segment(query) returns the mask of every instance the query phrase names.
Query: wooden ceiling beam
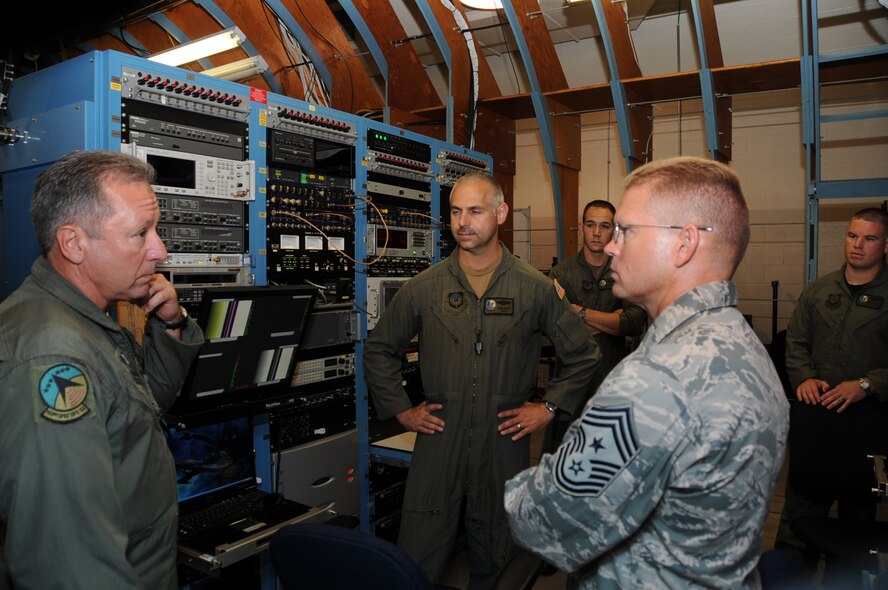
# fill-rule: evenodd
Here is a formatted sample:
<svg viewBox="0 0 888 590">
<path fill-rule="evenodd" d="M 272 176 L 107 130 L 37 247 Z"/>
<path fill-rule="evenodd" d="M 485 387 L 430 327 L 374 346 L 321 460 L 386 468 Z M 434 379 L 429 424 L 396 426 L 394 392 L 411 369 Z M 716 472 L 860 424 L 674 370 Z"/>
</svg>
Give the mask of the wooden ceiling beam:
<svg viewBox="0 0 888 590">
<path fill-rule="evenodd" d="M 332 87 L 328 89 L 330 96 L 330 107 L 350 113 L 359 113 L 382 110 L 385 103 L 361 62 L 353 53 L 354 49 L 326 2 L 322 0 L 281 0 L 290 15 L 298 24 L 305 35 L 309 38 L 314 49 L 331 73 Z M 238 0 L 226 0 L 234 3 Z"/>
<path fill-rule="evenodd" d="M 425 108 L 444 107 L 427 73 L 412 44 L 408 43 L 394 43 L 408 36 L 389 2 L 379 2 L 371 0 L 354 0 L 350 3 L 354 8 L 360 21 L 354 24 L 359 28 L 366 28 L 376 41 L 386 63 L 387 77 L 387 105 L 390 109 L 388 123 L 393 125 L 417 123 L 417 116 L 409 113 Z M 346 9 L 350 16 L 352 11 Z"/>
<path fill-rule="evenodd" d="M 297 72 L 292 69 L 293 59 L 285 47 L 281 39 L 282 35 L 275 14 L 266 3 L 238 2 L 234 0 L 216 0 L 217 4 L 229 17 L 251 42 L 269 67 L 268 71 L 277 81 L 276 87 L 268 87 L 272 91 L 286 95 L 301 98 L 305 97 L 305 90 Z M 262 88 L 258 83 L 260 76 L 255 76 L 246 80 L 240 82 Z"/>
</svg>

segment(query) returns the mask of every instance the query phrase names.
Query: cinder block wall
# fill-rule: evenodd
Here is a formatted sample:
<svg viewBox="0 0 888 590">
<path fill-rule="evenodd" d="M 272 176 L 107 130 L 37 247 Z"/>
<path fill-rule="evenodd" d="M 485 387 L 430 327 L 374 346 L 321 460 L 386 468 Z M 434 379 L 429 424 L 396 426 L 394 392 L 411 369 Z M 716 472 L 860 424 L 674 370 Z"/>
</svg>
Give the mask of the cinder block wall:
<svg viewBox="0 0 888 590">
<path fill-rule="evenodd" d="M 777 282 L 777 331 L 785 329 L 806 279 L 806 156 L 802 140 L 801 91 L 777 92 L 733 97 L 733 158 L 730 165 L 740 174 L 751 214 L 752 234 L 746 257 L 734 277 L 741 297 L 740 311 L 752 316 L 754 329 L 766 345 L 772 339 L 773 282 Z M 548 269 L 557 253 L 557 237 L 549 174 L 534 119 L 519 121 L 514 206 L 531 208 L 531 264 L 542 270 Z M 582 164 L 579 203 L 573 226 L 577 226 L 584 203 L 596 198 L 608 199 L 619 206 L 625 169 L 613 112 L 584 114 L 582 118 Z M 888 133 L 886 118 L 822 129 L 824 140 L 824 179 L 884 177 L 884 162 L 888 161 L 884 139 Z M 707 157 L 701 101 L 693 100 L 654 106 L 654 132 L 649 141 L 655 160 L 682 154 Z M 882 199 L 823 201 L 820 206 L 818 277 L 841 266 L 844 236 L 851 213 L 864 206 L 878 206 Z M 836 96 L 834 109 L 860 108 L 855 95 Z"/>
</svg>

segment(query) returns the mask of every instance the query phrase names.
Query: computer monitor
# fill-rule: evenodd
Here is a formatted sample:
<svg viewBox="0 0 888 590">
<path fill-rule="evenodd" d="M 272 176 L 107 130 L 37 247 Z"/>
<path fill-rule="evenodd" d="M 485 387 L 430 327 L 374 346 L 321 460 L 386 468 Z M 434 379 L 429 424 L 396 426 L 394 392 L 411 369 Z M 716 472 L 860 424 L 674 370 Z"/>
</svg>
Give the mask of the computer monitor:
<svg viewBox="0 0 888 590">
<path fill-rule="evenodd" d="M 242 408 L 248 413 L 252 404 L 287 393 L 295 369 L 297 352 L 302 343 L 309 317 L 317 295 L 316 287 L 299 286 L 246 286 L 205 288 L 198 321 L 206 339 L 192 365 L 177 401 L 169 413 L 175 415 L 184 415 L 218 410 Z"/>
<path fill-rule="evenodd" d="M 179 504 L 218 493 L 223 490 L 245 485 L 256 486 L 256 474 L 250 417 L 244 416 L 220 422 L 183 429 L 172 427 L 167 431 L 167 442 L 175 461 Z"/>
</svg>

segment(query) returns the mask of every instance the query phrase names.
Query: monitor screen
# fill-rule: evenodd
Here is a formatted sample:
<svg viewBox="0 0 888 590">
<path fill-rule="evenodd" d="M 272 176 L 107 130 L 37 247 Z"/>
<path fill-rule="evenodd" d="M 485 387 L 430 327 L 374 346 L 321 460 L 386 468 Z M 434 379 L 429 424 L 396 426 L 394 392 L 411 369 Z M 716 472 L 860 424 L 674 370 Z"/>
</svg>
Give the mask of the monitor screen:
<svg viewBox="0 0 888 590">
<path fill-rule="evenodd" d="M 238 485 L 255 485 L 255 463 L 249 417 L 245 416 L 216 423 L 182 429 L 170 428 L 167 434 L 167 443 L 175 462 L 179 503 L 213 494 Z"/>
<path fill-rule="evenodd" d="M 178 158 L 153 154 L 146 154 L 147 162 L 156 170 L 156 185 L 173 187 L 194 189 L 196 186 L 196 165 L 194 159 Z"/>
<path fill-rule="evenodd" d="M 171 410 L 170 414 L 185 414 L 210 411 L 250 404 L 286 393 L 295 368 L 297 352 L 302 343 L 317 291 L 313 286 L 253 286 L 249 287 L 221 287 L 205 289 L 198 319 L 206 340 L 193 363 L 178 400 Z"/>
</svg>

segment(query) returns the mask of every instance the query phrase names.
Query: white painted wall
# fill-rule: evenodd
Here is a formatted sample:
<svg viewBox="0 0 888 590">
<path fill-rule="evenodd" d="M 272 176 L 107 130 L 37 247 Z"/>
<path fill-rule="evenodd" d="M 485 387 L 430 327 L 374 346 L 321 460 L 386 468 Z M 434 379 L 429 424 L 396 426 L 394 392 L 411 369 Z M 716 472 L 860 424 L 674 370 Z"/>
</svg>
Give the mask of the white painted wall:
<svg viewBox="0 0 888 590">
<path fill-rule="evenodd" d="M 754 328 L 766 344 L 771 339 L 772 281 L 778 281 L 778 330 L 784 329 L 805 282 L 806 156 L 802 141 L 801 92 L 793 90 L 733 97 L 733 167 L 740 176 L 751 215 L 752 233 L 749 249 L 735 276 L 741 300 L 740 311 L 752 315 Z M 544 271 L 557 253 L 557 239 L 549 176 L 534 120 L 518 122 L 514 207 L 529 208 L 532 213 L 532 264 Z M 619 205 L 625 168 L 613 113 L 591 113 L 582 116 L 582 164 L 579 205 L 574 217 L 577 221 L 586 202 L 595 198 L 605 198 Z M 824 145 L 824 170 L 845 179 L 888 176 L 888 117 L 837 125 L 833 146 Z M 677 102 L 655 106 L 654 133 L 651 142 L 655 160 L 682 154 L 707 157 L 700 101 L 683 101 L 680 116 Z M 836 269 L 843 262 L 843 239 L 851 213 L 864 206 L 879 206 L 881 199 L 862 200 L 832 200 L 821 204 L 818 264 L 819 276 Z M 869 86 L 865 103 L 862 95 L 837 98 L 833 110 L 885 108 L 888 82 Z"/>
</svg>

